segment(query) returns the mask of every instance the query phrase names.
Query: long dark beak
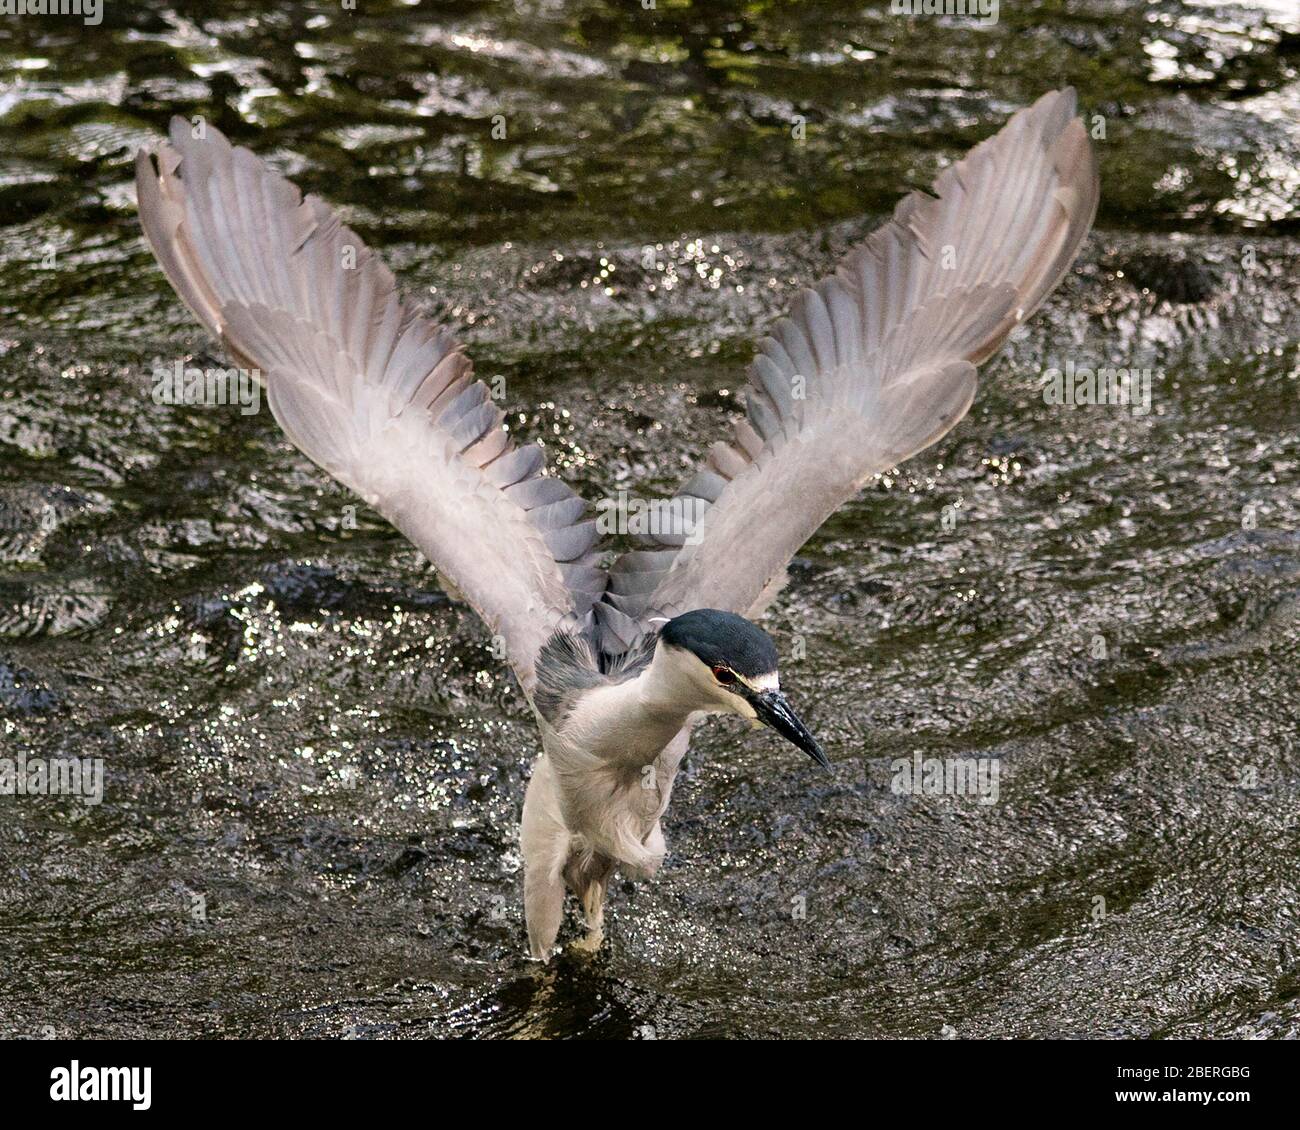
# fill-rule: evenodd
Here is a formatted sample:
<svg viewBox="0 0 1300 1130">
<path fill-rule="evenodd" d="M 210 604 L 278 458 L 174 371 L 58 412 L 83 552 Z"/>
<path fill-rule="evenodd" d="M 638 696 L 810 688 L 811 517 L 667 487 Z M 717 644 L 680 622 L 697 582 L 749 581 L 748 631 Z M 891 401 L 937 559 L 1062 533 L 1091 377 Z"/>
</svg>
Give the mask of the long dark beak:
<svg viewBox="0 0 1300 1130">
<path fill-rule="evenodd" d="M 830 769 L 830 763 L 816 740 L 790 706 L 783 694 L 777 691 L 750 692 L 746 697 L 756 711 L 759 720 L 804 751 L 823 768 Z"/>
</svg>

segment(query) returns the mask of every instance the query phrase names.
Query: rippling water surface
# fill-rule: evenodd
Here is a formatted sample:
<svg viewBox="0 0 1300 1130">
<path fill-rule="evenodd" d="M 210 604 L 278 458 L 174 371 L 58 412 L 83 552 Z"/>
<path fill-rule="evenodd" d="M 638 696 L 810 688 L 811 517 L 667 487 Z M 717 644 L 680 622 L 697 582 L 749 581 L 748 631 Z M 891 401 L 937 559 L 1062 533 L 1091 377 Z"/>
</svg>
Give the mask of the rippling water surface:
<svg viewBox="0 0 1300 1130">
<path fill-rule="evenodd" d="M 0 734 L 3 755 L 103 757 L 105 801 L 0 796 L 0 1035 L 1298 1036 L 1300 512 L 1300 17 L 1293 3 L 1005 3 L 995 26 L 890 16 L 888 3 L 550 2 L 166 5 L 105 1 L 103 24 L 13 16 L 0 25 Z M 523 700 L 476 620 L 395 532 L 286 445 L 268 414 L 153 405 L 153 366 L 220 357 L 169 290 L 138 234 L 130 161 L 175 115 L 202 115 L 338 206 L 434 313 L 460 326 L 481 374 L 505 377 L 514 432 L 547 443 L 553 466 L 594 501 L 618 490 L 668 490 L 725 423 L 757 333 L 894 204 L 1047 87 L 1074 82 L 1101 158 L 1104 203 L 1082 261 L 1029 327 L 986 367 L 972 415 L 942 444 L 866 489 L 806 547 L 766 625 L 780 642 L 786 683 L 836 762 L 829 776 L 772 738 L 715 721 L 699 731 L 668 816 L 669 860 L 657 883 L 613 886 L 607 949 L 540 969 L 524 960 L 516 822 L 537 738 Z M 1151 411 L 1045 405 L 1041 375 L 1068 362 L 1151 367 Z M 912 756 L 997 758 L 998 803 L 894 793 L 892 762 Z"/>
</svg>

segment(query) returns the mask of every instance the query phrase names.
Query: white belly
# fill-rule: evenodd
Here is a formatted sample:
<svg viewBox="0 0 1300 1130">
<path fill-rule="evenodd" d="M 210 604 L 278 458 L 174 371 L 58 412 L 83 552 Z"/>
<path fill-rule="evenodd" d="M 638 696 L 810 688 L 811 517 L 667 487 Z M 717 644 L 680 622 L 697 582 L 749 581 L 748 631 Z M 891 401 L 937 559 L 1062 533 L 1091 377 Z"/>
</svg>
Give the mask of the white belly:
<svg viewBox="0 0 1300 1130">
<path fill-rule="evenodd" d="M 579 749 L 553 732 L 544 735 L 544 747 L 557 813 L 565 829 L 575 840 L 572 850 L 596 852 L 645 875 L 653 874 L 663 860 L 664 844 L 658 823 L 668 804 L 677 771 L 688 744 L 690 727 L 684 727 L 653 759 L 644 764 L 611 761 Z"/>
</svg>

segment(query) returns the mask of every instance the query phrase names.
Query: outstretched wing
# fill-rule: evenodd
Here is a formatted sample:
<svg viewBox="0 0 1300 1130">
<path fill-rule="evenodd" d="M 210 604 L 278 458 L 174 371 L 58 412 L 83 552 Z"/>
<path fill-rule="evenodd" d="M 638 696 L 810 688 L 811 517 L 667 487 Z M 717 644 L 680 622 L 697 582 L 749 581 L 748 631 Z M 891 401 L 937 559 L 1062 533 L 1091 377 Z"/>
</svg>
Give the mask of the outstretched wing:
<svg viewBox="0 0 1300 1130">
<path fill-rule="evenodd" d="M 915 191 L 899 204 L 890 220 L 844 259 L 835 274 L 798 296 L 792 312 L 759 347 L 746 393 L 746 418 L 736 422 L 732 441 L 716 443 L 695 475 L 683 488 L 671 513 L 698 517 L 690 527 L 653 537 L 654 548 L 622 555 L 611 571 L 607 593 L 595 607 L 602 651 L 619 655 L 652 627 L 652 620 L 706 606 L 753 616 L 776 593 L 789 560 L 827 518 L 870 479 L 936 442 L 967 412 L 976 388 L 976 366 L 996 351 L 1014 327 L 1032 314 L 1072 263 L 1095 215 L 1099 191 L 1096 164 L 1070 89 L 1047 94 L 936 179 L 933 196 Z"/>
<path fill-rule="evenodd" d="M 169 143 L 137 156 L 137 189 L 142 224 L 156 256 L 179 296 L 243 367 L 259 369 L 273 414 L 292 443 L 390 520 L 465 597 L 497 636 L 530 697 L 537 653 L 554 629 L 584 620 L 604 585 L 604 574 L 592 565 L 595 521 L 584 520 L 585 504 L 566 484 L 543 475 L 544 456 L 540 446 L 514 447 L 503 428 L 503 415 L 453 338 L 400 300 L 392 273 L 317 197 L 306 196 L 243 147 L 234 147 L 212 126 L 195 132 L 179 117 L 172 122 Z"/>
</svg>

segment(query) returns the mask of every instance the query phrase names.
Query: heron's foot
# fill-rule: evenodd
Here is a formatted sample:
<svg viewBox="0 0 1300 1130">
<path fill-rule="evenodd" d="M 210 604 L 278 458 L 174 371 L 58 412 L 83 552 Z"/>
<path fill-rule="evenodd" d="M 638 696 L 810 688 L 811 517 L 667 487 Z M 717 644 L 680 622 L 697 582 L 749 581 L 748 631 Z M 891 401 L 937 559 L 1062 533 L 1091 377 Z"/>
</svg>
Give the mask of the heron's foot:
<svg viewBox="0 0 1300 1130">
<path fill-rule="evenodd" d="M 571 943 L 572 948 L 580 952 L 589 953 L 596 953 L 601 947 L 604 940 L 604 935 L 602 926 L 598 924 L 590 927 L 582 938 L 576 939 Z"/>
</svg>

